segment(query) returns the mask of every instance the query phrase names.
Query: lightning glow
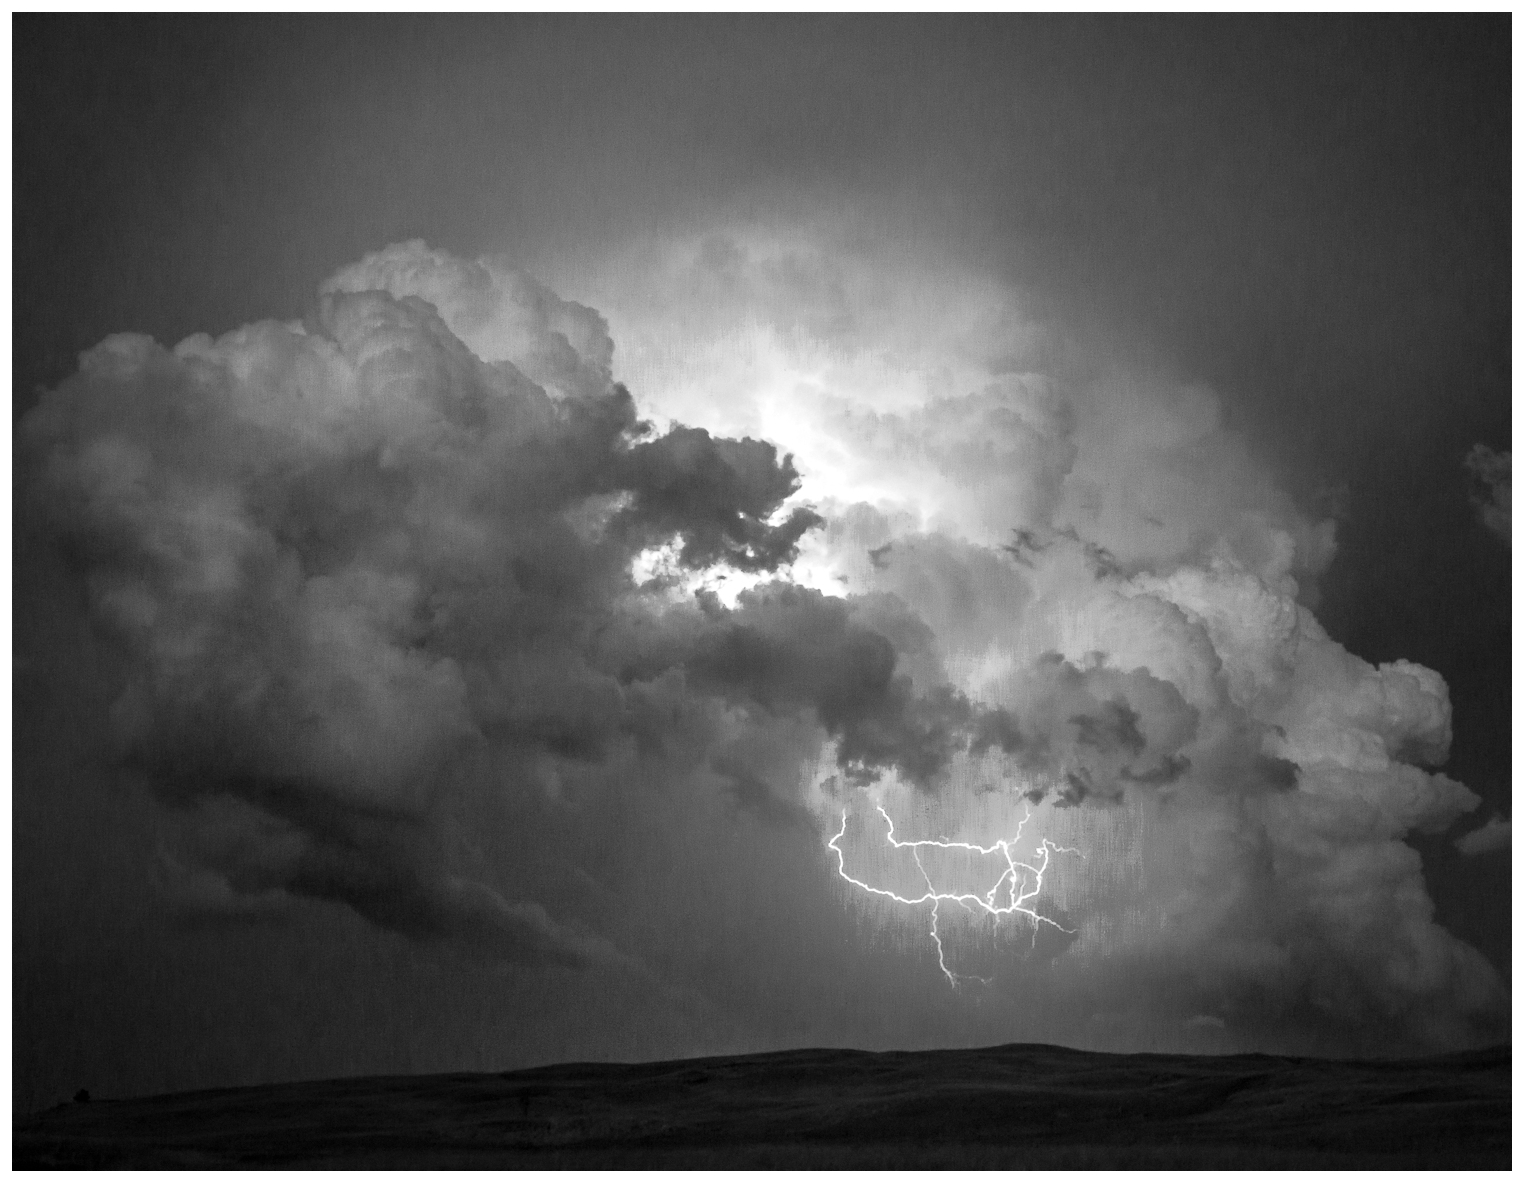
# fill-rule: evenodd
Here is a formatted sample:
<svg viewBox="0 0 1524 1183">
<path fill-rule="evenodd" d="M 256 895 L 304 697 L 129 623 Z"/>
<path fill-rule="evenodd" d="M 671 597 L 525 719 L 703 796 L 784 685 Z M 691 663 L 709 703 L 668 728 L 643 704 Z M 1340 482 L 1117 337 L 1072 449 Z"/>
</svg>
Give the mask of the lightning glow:
<svg viewBox="0 0 1524 1183">
<path fill-rule="evenodd" d="M 1032 921 L 1034 943 L 1037 929 L 1045 924 L 1072 935 L 1073 931 L 1036 911 L 1029 903 L 1038 897 L 1053 853 L 1080 854 L 1078 850 L 1059 846 L 1045 838 L 1041 840 L 1031 863 L 1019 860 L 1013 852 L 1032 813 L 1028 805 L 1011 839 L 999 839 L 989 846 L 939 839 L 899 840 L 895 835 L 894 821 L 880 803 L 876 809 L 887 825 L 887 843 L 895 850 L 909 850 L 927 886 L 924 894 L 911 897 L 866 883 L 846 873 L 844 853 L 839 844 L 846 831 L 847 813 L 843 810 L 841 828 L 827 845 L 838 857 L 838 873 L 843 880 L 871 894 L 886 897 L 907 906 L 931 903 L 930 934 L 937 948 L 939 965 L 950 984 L 956 988 L 961 978 L 976 976 L 955 974 L 948 966 L 938 925 L 940 904 L 954 902 L 971 912 L 983 912 L 998 921 L 1005 916 L 1020 915 Z M 983 895 L 972 892 L 938 891 L 921 858 L 921 850 L 928 847 L 989 856 L 998 854 L 1006 864 L 993 885 Z"/>
</svg>

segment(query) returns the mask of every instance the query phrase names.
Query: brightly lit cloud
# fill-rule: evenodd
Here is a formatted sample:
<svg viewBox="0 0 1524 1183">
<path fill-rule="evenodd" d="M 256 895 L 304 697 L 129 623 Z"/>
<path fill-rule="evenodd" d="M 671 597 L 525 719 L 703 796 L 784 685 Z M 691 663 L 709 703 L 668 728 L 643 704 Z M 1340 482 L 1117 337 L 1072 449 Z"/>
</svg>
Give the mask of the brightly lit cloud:
<svg viewBox="0 0 1524 1183">
<path fill-rule="evenodd" d="M 1475 799 L 1462 785 L 1404 763 L 1393 752 L 1444 752 L 1449 708 L 1438 676 L 1403 661 L 1377 669 L 1344 652 L 1297 600 L 1333 556 L 1333 523 L 1306 520 L 1237 439 L 1223 429 L 1214 393 L 1153 375 L 1112 372 L 1056 382 L 1035 372 L 1038 338 L 1010 290 L 966 270 L 908 260 L 883 244 L 868 255 L 831 247 L 820 234 L 761 235 L 745 230 L 646 247 L 640 267 L 624 261 L 586 296 L 607 314 L 618 345 L 614 367 L 658 417 L 771 440 L 794 457 L 803 482 L 797 500 L 818 507 L 829 525 L 806 539 L 790 577 L 834 594 L 887 591 L 904 599 L 935 631 L 940 673 L 973 699 L 1023 709 L 1022 672 L 1050 651 L 1085 669 L 1140 670 L 1177 691 L 1196 730 L 1184 778 L 1105 809 L 1044 811 L 1040 831 L 1025 822 L 1020 792 L 943 785 L 935 829 L 878 795 L 849 804 L 815 784 L 808 797 L 826 827 L 836 870 L 860 897 L 887 903 L 903 924 L 928 925 L 949 981 L 975 977 L 945 945 L 949 914 L 1008 912 L 1036 929 L 1073 924 L 1075 956 L 1109 956 L 1179 945 L 1182 964 L 1241 965 L 1251 978 L 1287 964 L 1270 898 L 1319 916 L 1307 949 L 1338 948 L 1369 997 L 1408 998 L 1412 984 L 1392 976 L 1404 956 L 1438 967 L 1476 997 L 1492 996 L 1488 969 L 1417 906 L 1370 928 L 1361 893 L 1399 891 L 1377 867 L 1411 866 L 1399 839 L 1413 825 L 1445 825 Z M 989 863 L 955 884 L 927 865 L 901 883 L 861 869 L 883 854 L 947 853 L 903 838 L 949 840 Z M 1243 852 L 1263 848 L 1320 852 L 1293 884 L 1259 884 L 1263 865 Z M 1074 920 L 1050 913 L 1053 823 L 1064 845 L 1087 852 L 1065 875 Z M 1287 796 L 1260 786 L 1260 768 L 1294 768 L 1301 792 Z M 706 579 L 735 595 L 747 580 L 704 575 Z M 1448 1033 L 1453 1014 L 1414 1021 Z M 1001 817 L 980 814 L 990 800 L 1003 802 Z M 865 823 L 893 818 L 893 835 Z M 1391 857 L 1373 863 L 1371 842 Z"/>
</svg>

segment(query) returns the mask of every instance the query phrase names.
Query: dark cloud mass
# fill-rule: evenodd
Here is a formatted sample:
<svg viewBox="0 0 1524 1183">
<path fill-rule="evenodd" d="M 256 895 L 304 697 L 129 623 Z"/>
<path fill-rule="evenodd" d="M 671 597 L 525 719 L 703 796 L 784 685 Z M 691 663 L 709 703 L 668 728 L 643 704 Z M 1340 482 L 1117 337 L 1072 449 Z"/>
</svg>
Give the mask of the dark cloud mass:
<svg viewBox="0 0 1524 1183">
<path fill-rule="evenodd" d="M 626 390 L 611 383 L 556 401 L 510 362 L 483 364 L 444 325 L 428 303 L 371 292 L 330 294 L 314 327 L 267 323 L 167 350 L 142 337 L 115 336 L 82 358 L 80 373 L 42 401 L 20 429 L 29 506 L 67 543 L 89 582 L 92 615 L 126 655 L 125 684 L 111 711 L 120 756 L 181 808 L 228 796 L 248 808 L 237 840 L 204 849 L 237 891 L 279 890 L 347 902 L 376 923 L 421 936 L 482 936 L 514 959 L 581 962 L 588 943 L 562 934 L 537 905 L 508 905 L 490 889 L 426 868 L 424 825 L 450 792 L 449 766 L 474 743 L 590 759 L 621 737 L 626 687 L 586 663 L 589 638 L 631 589 L 626 568 L 638 548 L 678 537 L 682 563 L 772 568 L 789 556 L 812 515 L 798 509 L 777 527 L 765 520 L 798 482 L 768 443 L 722 440 L 682 428 L 650 440 Z M 533 360 L 562 353 L 595 370 L 560 331 L 543 327 L 527 348 Z M 606 337 L 584 336 L 607 358 Z"/>
<path fill-rule="evenodd" d="M 1434 102 L 1466 142 L 1493 143 L 1461 65 L 1498 66 L 1448 23 L 1419 69 L 1421 23 L 741 20 L 19 22 L 17 387 L 15 440 L 17 1095 L 210 1087 L 266 1079 L 835 1045 L 912 1047 L 1036 1040 L 1110 1049 L 1405 1054 L 1507 1041 L 1510 991 L 1497 895 L 1511 838 L 1500 669 L 1512 462 L 1492 398 L 1491 154 L 1459 197 L 1411 103 Z M 1034 888 L 1032 917 L 929 910 L 882 894 L 984 893 L 990 866 Z M 1464 299 L 1432 276 L 1436 249 L 1481 278 Z M 1420 388 L 1468 391 L 1445 424 Z"/>
<path fill-rule="evenodd" d="M 220 838 L 186 846 L 238 895 L 278 891 L 344 902 L 375 923 L 412 935 L 482 943 L 513 961 L 584 964 L 598 944 L 559 930 L 537 903 L 508 904 L 491 887 L 454 878 L 431 847 L 430 818 L 463 791 L 451 770 L 472 747 L 487 746 L 498 760 L 601 762 L 635 739 L 663 751 L 655 703 L 682 693 L 739 701 L 765 712 L 806 712 L 836 739 L 852 779 L 867 782 L 891 766 L 929 785 L 977 718 L 967 699 L 946 687 L 917 694 L 891 642 L 839 599 L 781 583 L 744 594 L 737 606 L 643 608 L 628 569 L 637 552 L 673 541 L 682 567 L 774 571 L 821 518 L 802 506 L 769 521 L 800 483 L 790 461 L 767 442 L 718 438 L 681 425 L 654 437 L 625 389 L 609 380 L 603 323 L 587 309 L 559 303 L 528 279 L 495 288 L 492 314 L 515 325 L 492 364 L 479 360 L 420 297 L 358 289 L 352 270 L 330 285 L 314 326 L 258 324 L 216 340 L 196 336 L 170 351 L 143 337 L 114 336 L 83 357 L 79 374 L 48 395 L 21 425 L 26 507 L 67 545 L 89 584 L 92 617 L 125 656 L 124 684 L 110 714 L 119 757 L 177 807 L 215 815 Z M 518 368 L 517 359 L 577 377 L 572 393 L 553 397 Z M 483 272 L 413 244 L 380 257 L 392 264 L 409 249 L 467 284 Z M 629 613 L 643 614 L 640 633 L 621 639 Z"/>
</svg>

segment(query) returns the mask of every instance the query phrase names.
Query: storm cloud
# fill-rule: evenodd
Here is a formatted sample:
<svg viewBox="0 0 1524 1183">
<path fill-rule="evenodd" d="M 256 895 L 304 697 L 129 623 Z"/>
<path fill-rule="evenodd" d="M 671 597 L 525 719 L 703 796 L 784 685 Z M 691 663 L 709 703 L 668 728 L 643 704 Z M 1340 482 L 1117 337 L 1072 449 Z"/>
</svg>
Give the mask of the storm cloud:
<svg viewBox="0 0 1524 1183">
<path fill-rule="evenodd" d="M 692 415 L 711 426 L 776 424 L 827 527 L 805 541 L 793 576 L 864 603 L 891 595 L 929 626 L 931 642 L 901 647 L 906 671 L 930 685 L 942 676 L 981 713 L 972 745 L 948 753 L 951 771 L 933 804 L 886 781 L 867 796 L 898 814 L 925 812 L 945 836 L 981 844 L 1043 802 L 1042 826 L 1070 846 L 1116 850 L 1117 866 L 1066 872 L 1054 900 L 1080 933 L 1063 957 L 1096 998 L 1096 1015 L 1170 1013 L 1187 1003 L 1239 1027 L 1269 1006 L 1282 1024 L 1356 1033 L 1359 1046 L 1445 1046 L 1491 1037 L 1506 1010 L 1506 991 L 1485 959 L 1436 924 L 1410 834 L 1439 834 L 1478 805 L 1478 795 L 1441 771 L 1451 744 L 1451 707 L 1443 678 L 1413 661 L 1364 662 L 1330 637 L 1314 615 L 1320 580 L 1337 552 L 1336 521 L 1306 514 L 1224 420 L 1217 394 L 1131 359 L 1117 360 L 1020 316 L 1020 297 L 936 260 L 914 268 L 902 253 L 885 269 L 857 237 L 816 225 L 791 237 L 746 228 L 669 242 L 648 274 L 666 278 L 655 301 L 605 307 L 659 413 Z M 906 293 L 952 293 L 963 331 L 949 332 Z M 676 353 L 670 324 L 688 324 L 684 292 L 696 292 L 692 316 L 713 325 Z M 1148 983 L 1124 1003 L 1099 983 L 1125 981 L 1128 964 Z M 708 406 L 694 396 L 707 383 L 734 393 Z"/>
<path fill-rule="evenodd" d="M 378 927 L 510 965 L 625 969 L 749 998 L 759 956 L 780 955 L 801 902 L 773 916 L 764 947 L 700 955 L 679 929 L 716 940 L 786 872 L 723 850 L 715 834 L 747 815 L 802 866 L 785 888 L 848 926 L 822 848 L 842 816 L 877 803 L 926 812 L 971 841 L 1027 812 L 1081 851 L 1115 845 L 1121 860 L 1065 871 L 1054 895 L 1074 938 L 1009 972 L 1061 994 L 1084 981 L 1082 1025 L 1123 1008 L 1242 1027 L 1246 1044 L 1344 1027 L 1360 1047 L 1469 1045 L 1495 1032 L 1507 994 L 1485 959 L 1436 925 L 1410 833 L 1441 833 L 1479 799 L 1441 771 L 1451 743 L 1450 702 L 1441 676 L 1407 660 L 1368 664 L 1328 636 L 1309 607 L 1335 549 L 1334 523 L 1303 514 L 1222 420 L 1216 394 L 1152 371 L 1080 364 L 987 279 L 933 270 L 887 275 L 819 231 L 784 240 L 713 233 L 669 243 L 649 300 L 596 312 L 495 259 L 464 261 L 415 241 L 391 246 L 337 273 L 304 323 L 265 322 L 166 348 L 139 334 L 108 337 L 21 424 L 22 513 L 65 551 L 119 663 L 109 722 L 118 767 L 145 783 L 176 819 L 163 873 L 207 907 L 300 899 L 340 902 Z M 880 293 L 961 293 L 936 322 Z M 801 956 L 841 944 L 812 921 L 800 930 Z M 551 898 L 537 899 L 536 859 L 559 865 Z M 671 324 L 687 325 L 688 350 L 663 352 Z M 629 390 L 611 334 L 630 342 Z M 655 905 L 692 893 L 678 920 Z"/>
<path fill-rule="evenodd" d="M 451 769 L 480 744 L 533 758 L 593 759 L 633 733 L 631 689 L 586 660 L 593 633 L 633 590 L 627 568 L 637 549 L 680 539 L 680 562 L 768 569 L 787 559 L 813 517 L 801 508 L 775 526 L 766 520 L 798 481 L 770 444 L 679 429 L 656 437 L 637 419 L 630 395 L 607 378 L 608 341 L 592 314 L 534 317 L 551 297 L 529 284 L 503 292 L 497 314 L 518 327 L 509 351 L 529 368 L 557 375 L 573 392 L 554 398 L 505 355 L 489 365 L 473 354 L 426 303 L 373 290 L 329 292 L 312 326 L 267 323 L 166 349 L 143 337 L 115 336 L 84 356 L 79 374 L 47 397 L 22 425 L 28 512 L 64 541 L 88 584 L 92 616 L 124 656 L 123 682 L 110 716 L 120 760 L 179 808 L 213 811 L 235 839 L 190 845 L 238 892 L 282 891 L 345 902 L 373 921 L 406 933 L 489 943 L 514 960 L 584 963 L 597 943 L 561 931 L 535 903 L 509 904 L 486 885 L 458 880 L 432 848 L 430 818 L 462 790 Z"/>
<path fill-rule="evenodd" d="M 313 324 L 260 323 L 216 339 L 198 335 L 169 350 L 142 336 L 116 335 L 82 357 L 79 373 L 46 397 L 21 426 L 27 516 L 60 540 L 85 578 L 93 620 L 125 660 L 110 720 L 119 762 L 194 822 L 169 865 L 216 877 L 232 898 L 279 892 L 346 903 L 372 922 L 418 938 L 449 938 L 512 961 L 577 965 L 616 956 L 596 939 L 561 929 L 536 902 L 509 903 L 491 886 L 453 873 L 436 824 L 462 795 L 540 793 L 559 783 L 558 766 L 610 763 L 626 748 L 661 756 L 668 746 L 662 714 L 721 699 L 769 714 L 802 713 L 841 742 L 841 760 L 860 781 L 893 766 L 928 784 L 970 737 L 978 712 L 949 688 L 915 691 L 892 642 L 845 602 L 785 584 L 748 593 L 731 609 L 711 599 L 682 607 L 630 576 L 637 553 L 670 544 L 680 569 L 776 570 L 821 519 L 807 507 L 780 508 L 800 484 L 790 460 L 769 443 L 678 426 L 656 435 L 609 372 L 610 345 L 600 317 L 511 272 L 463 263 L 413 242 L 372 257 L 328 284 Z M 477 336 L 478 357 L 418 292 L 428 293 Z M 893 605 L 901 633 L 926 628 Z M 493 774 L 460 770 L 484 752 Z"/>
</svg>

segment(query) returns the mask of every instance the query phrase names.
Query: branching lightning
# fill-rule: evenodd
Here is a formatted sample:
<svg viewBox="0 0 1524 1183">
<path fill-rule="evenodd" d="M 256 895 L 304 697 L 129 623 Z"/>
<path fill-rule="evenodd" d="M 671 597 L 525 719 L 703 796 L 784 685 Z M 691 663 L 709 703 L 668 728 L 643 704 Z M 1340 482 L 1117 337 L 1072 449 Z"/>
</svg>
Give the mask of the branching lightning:
<svg viewBox="0 0 1524 1183">
<path fill-rule="evenodd" d="M 948 966 L 938 924 L 941 903 L 954 902 L 971 912 L 980 911 L 999 921 L 1003 916 L 1020 915 L 1033 922 L 1033 940 L 1040 925 L 1048 925 L 1068 934 L 1074 932 L 1036 911 L 1029 903 L 1037 898 L 1053 853 L 1080 854 L 1076 849 L 1061 847 L 1046 838 L 1039 843 L 1032 863 L 1019 860 L 1013 852 L 1032 813 L 1028 806 L 1012 838 L 996 840 L 991 846 L 941 839 L 899 840 L 895 835 L 894 821 L 881 804 L 875 806 L 887 825 L 887 841 L 893 849 L 909 850 L 927 887 L 921 896 L 907 897 L 887 889 L 875 887 L 846 873 L 845 856 L 839 844 L 846 831 L 847 813 L 843 811 L 841 828 L 827 845 L 837 856 L 839 877 L 864 891 L 909 906 L 931 903 L 930 933 L 937 949 L 940 968 L 952 986 L 956 987 L 960 979 L 975 976 L 955 974 Z M 1000 855 L 1006 864 L 996 882 L 982 895 L 971 892 L 938 891 L 921 858 L 921 850 L 927 847 L 986 855 Z"/>
</svg>

